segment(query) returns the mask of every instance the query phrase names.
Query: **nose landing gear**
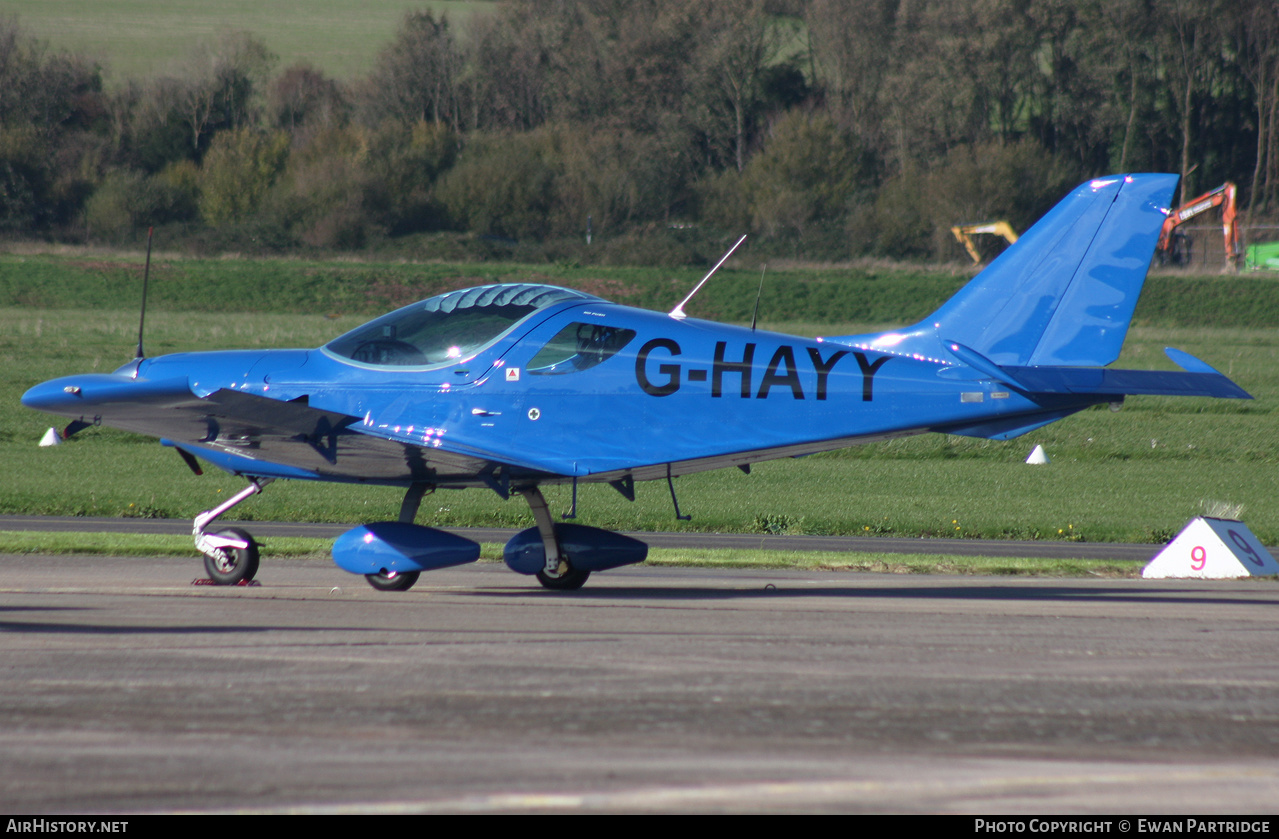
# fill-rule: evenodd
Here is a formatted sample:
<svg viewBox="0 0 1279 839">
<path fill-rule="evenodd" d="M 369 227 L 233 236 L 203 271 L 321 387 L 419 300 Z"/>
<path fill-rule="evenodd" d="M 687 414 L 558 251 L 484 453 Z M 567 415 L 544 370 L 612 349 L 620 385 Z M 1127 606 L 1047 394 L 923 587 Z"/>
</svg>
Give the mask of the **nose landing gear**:
<svg viewBox="0 0 1279 839">
<path fill-rule="evenodd" d="M 206 575 L 216 585 L 234 585 L 251 581 L 259 568 L 259 546 L 247 531 L 239 528 L 229 528 L 210 533 L 205 530 L 218 517 L 251 496 L 259 493 L 274 479 L 266 478 L 251 478 L 249 486 L 220 505 L 195 517 L 193 524 L 193 533 L 196 548 L 203 554 Z"/>
</svg>

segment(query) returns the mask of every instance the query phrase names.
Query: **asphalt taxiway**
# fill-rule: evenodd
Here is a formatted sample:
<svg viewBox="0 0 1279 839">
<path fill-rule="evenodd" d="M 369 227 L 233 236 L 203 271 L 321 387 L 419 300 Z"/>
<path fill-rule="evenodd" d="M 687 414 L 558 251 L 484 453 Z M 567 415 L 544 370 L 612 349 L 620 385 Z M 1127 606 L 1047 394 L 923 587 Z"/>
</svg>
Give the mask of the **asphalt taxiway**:
<svg viewBox="0 0 1279 839">
<path fill-rule="evenodd" d="M 254 812 L 864 811 L 990 813 L 1065 812 L 1273 812 L 1279 799 L 1279 585 L 1272 581 L 1053 580 L 806 572 L 628 568 L 596 576 L 578 593 L 551 593 L 493 563 L 431 572 L 409 593 L 380 593 L 324 561 L 265 560 L 258 586 L 225 588 L 191 584 L 202 573 L 197 559 L 0 556 L 0 708 L 0 803 L 7 812 L 249 811 Z"/>
</svg>

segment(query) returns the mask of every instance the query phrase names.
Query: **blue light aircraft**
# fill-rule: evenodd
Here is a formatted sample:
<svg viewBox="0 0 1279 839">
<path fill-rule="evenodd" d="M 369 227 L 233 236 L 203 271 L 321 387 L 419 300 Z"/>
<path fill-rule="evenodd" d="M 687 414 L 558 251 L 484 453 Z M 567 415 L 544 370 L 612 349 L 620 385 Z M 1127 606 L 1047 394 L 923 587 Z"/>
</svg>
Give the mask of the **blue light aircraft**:
<svg viewBox="0 0 1279 839">
<path fill-rule="evenodd" d="M 39 384 L 23 396 L 25 406 L 73 418 L 64 434 L 101 424 L 159 437 L 198 472 L 197 457 L 250 481 L 244 491 L 194 520 L 194 535 L 210 579 L 225 585 L 251 579 L 258 568 L 258 544 L 241 528 L 210 529 L 215 519 L 277 478 L 391 485 L 406 489 L 398 521 L 359 525 L 335 540 L 336 564 L 384 590 L 407 590 L 423 571 L 475 561 L 480 547 L 469 539 L 413 523 L 423 494 L 435 488 L 485 487 L 504 497 L 522 495 L 536 524 L 512 538 L 504 550 L 507 565 L 553 589 L 578 589 L 592 573 L 644 560 L 647 546 L 622 534 L 554 520 L 540 488 L 545 485 L 604 481 L 632 500 L 635 481 L 666 480 L 688 473 L 824 451 L 854 444 L 928 432 L 1009 439 L 1096 404 L 1119 404 L 1128 393 L 1250 398 L 1241 388 L 1204 363 L 1176 349 L 1166 351 L 1182 372 L 1107 369 L 1119 355 L 1177 177 L 1146 174 L 1099 178 L 1081 185 L 936 312 L 913 326 L 886 333 L 811 339 L 686 318 L 682 302 L 671 314 L 627 308 L 578 291 L 536 284 L 491 285 L 446 293 L 379 317 L 317 349 L 188 353 L 135 360 L 111 374 L 76 375 Z"/>
</svg>

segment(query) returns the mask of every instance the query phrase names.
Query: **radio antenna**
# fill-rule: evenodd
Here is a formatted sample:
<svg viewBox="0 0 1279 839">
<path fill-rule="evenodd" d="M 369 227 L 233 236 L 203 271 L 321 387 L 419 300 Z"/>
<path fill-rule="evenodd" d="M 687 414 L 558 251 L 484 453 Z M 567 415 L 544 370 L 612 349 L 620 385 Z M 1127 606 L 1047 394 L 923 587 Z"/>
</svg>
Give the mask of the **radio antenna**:
<svg viewBox="0 0 1279 839">
<path fill-rule="evenodd" d="M 744 234 L 721 258 L 699 283 L 694 288 L 668 315 L 681 320 L 686 317 L 684 307 L 700 289 L 733 253 L 748 236 Z"/>
<path fill-rule="evenodd" d="M 143 346 L 143 332 L 145 320 L 146 303 L 148 288 L 152 246 L 153 227 L 148 227 L 148 235 L 143 288 L 137 347 L 135 359 L 139 360 L 145 358 Z"/>
<path fill-rule="evenodd" d="M 756 329 L 758 312 L 766 268 L 766 263 L 764 263 L 761 269 L 761 276 L 753 313 L 751 324 L 751 329 L 753 333 Z"/>
</svg>

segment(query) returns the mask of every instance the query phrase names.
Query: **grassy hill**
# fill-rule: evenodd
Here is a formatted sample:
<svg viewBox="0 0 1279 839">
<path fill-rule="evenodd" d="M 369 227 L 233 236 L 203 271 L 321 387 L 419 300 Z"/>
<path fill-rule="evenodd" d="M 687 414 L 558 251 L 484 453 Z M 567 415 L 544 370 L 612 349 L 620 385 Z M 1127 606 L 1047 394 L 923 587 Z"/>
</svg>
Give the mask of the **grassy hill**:
<svg viewBox="0 0 1279 839">
<path fill-rule="evenodd" d="M 158 310 L 374 315 L 446 290 L 494 282 L 543 282 L 581 289 L 616 302 L 663 311 L 670 309 L 704 275 L 705 267 L 650 268 L 556 264 L 527 265 L 501 262 L 461 263 L 354 260 L 191 258 L 157 254 L 152 265 L 151 305 Z M 762 322 L 825 325 L 907 324 L 928 314 L 970 279 L 973 268 L 867 262 L 841 265 L 769 267 L 765 273 L 759 311 Z M 58 253 L 0 253 L 0 306 L 30 306 L 53 309 L 93 307 L 129 311 L 139 296 L 144 254 L 68 248 Z M 1171 270 L 1153 273 L 1147 281 L 1134 318 L 1136 325 L 1171 327 L 1267 328 L 1279 323 L 1279 274 L 1260 272 L 1235 275 L 1193 275 Z M 749 257 L 721 270 L 689 307 L 689 314 L 714 320 L 750 322 L 760 281 L 759 261 Z"/>
<path fill-rule="evenodd" d="M 275 0 L 266 3 L 249 0 L 47 0 L 0 0 L 0 15 L 16 15 L 21 26 L 35 36 L 49 42 L 53 49 L 80 52 L 103 64 L 108 84 L 163 75 L 188 58 L 196 45 L 226 31 L 249 31 L 280 57 L 280 68 L 305 60 L 337 79 L 352 79 L 368 72 L 378 51 L 391 41 L 405 12 L 425 8 L 446 14 L 454 21 L 464 20 L 476 5 L 486 5 L 476 0 L 366 0 L 356 3 L 345 0 Z"/>
</svg>

